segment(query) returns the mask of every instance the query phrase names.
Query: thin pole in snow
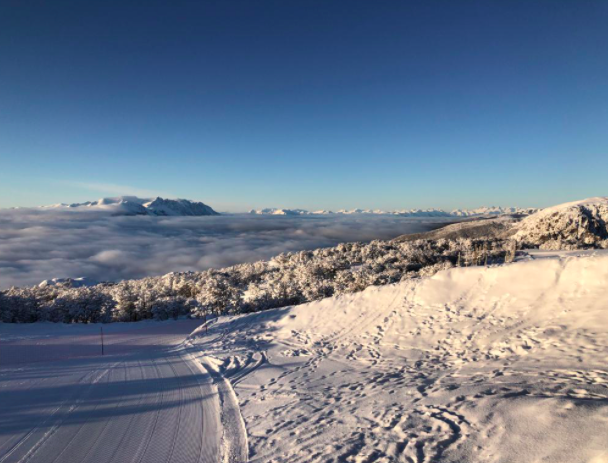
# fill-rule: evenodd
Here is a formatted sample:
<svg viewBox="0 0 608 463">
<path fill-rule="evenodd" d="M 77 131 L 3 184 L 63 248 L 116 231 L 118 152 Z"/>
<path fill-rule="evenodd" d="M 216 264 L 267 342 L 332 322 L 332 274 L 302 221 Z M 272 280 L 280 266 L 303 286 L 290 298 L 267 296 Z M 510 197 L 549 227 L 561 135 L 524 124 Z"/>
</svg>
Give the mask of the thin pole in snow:
<svg viewBox="0 0 608 463">
<path fill-rule="evenodd" d="M 104 349 L 103 332 L 103 327 L 100 327 L 101 345 L 101 352 L 103 356 L 104 354 Z"/>
</svg>

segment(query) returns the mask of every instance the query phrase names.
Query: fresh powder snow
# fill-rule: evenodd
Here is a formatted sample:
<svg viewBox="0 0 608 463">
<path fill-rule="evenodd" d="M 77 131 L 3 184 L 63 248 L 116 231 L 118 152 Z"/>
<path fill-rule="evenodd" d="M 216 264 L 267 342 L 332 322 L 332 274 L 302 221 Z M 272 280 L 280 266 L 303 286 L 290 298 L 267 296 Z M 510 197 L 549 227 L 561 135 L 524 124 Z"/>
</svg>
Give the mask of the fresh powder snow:
<svg viewBox="0 0 608 463">
<path fill-rule="evenodd" d="M 608 373 L 605 366 L 608 349 L 608 313 L 604 294 L 608 283 L 608 253 L 596 251 L 571 258 L 559 253 L 500 266 L 460 268 L 443 271 L 430 278 L 409 281 L 290 308 L 222 319 L 190 337 L 190 342 L 218 363 L 218 369 L 233 382 L 248 431 L 251 461 L 295 462 L 366 461 L 441 462 L 604 462 L 608 456 Z"/>
</svg>

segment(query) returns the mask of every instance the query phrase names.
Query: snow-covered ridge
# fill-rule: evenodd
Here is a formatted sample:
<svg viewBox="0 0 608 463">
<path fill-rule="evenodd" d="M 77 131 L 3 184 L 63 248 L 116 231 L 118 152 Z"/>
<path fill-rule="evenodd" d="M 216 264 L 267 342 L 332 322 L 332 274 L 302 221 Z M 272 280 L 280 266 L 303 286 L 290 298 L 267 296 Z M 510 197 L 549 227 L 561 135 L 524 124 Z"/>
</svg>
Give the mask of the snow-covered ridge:
<svg viewBox="0 0 608 463">
<path fill-rule="evenodd" d="M 165 199 L 160 197 L 152 198 L 140 198 L 133 196 L 121 196 L 119 197 L 103 198 L 96 201 L 90 201 L 82 203 L 64 204 L 64 203 L 42 207 L 57 209 L 66 208 L 64 209 L 102 210 L 109 211 L 117 215 L 140 215 L 163 216 L 195 216 L 220 215 L 209 206 L 203 203 L 184 199 Z"/>
<path fill-rule="evenodd" d="M 539 247 L 543 249 L 578 249 L 582 247 L 608 247 L 608 197 L 594 197 L 578 201 L 566 203 L 544 209 L 527 217 L 518 224 L 514 238 L 526 247 Z"/>
<path fill-rule="evenodd" d="M 530 208 L 502 207 L 494 206 L 471 209 L 458 209 L 450 211 L 439 209 L 406 209 L 390 211 L 386 211 L 377 209 L 342 209 L 335 212 L 326 210 L 310 211 L 301 209 L 268 208 L 248 211 L 250 214 L 259 215 L 279 215 L 288 216 L 311 215 L 352 214 L 397 215 L 407 217 L 470 217 L 491 215 L 516 214 L 522 214 L 527 215 L 538 211 L 538 209 Z"/>
<path fill-rule="evenodd" d="M 59 286 L 63 288 L 77 288 L 87 286 L 94 286 L 100 283 L 99 282 L 83 277 L 77 278 L 55 278 L 42 281 L 38 286 L 38 287 L 42 288 L 54 286 Z"/>
</svg>

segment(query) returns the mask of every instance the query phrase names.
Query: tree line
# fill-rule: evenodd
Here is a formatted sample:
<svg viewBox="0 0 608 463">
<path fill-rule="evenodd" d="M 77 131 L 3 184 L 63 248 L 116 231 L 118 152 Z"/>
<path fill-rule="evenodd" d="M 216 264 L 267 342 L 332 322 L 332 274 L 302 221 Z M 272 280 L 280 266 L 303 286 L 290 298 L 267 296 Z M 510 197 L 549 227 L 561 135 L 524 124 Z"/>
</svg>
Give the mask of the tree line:
<svg viewBox="0 0 608 463">
<path fill-rule="evenodd" d="M 41 321 L 76 323 L 131 321 L 150 319 L 164 320 L 181 316 L 204 317 L 209 315 L 238 314 L 300 304 L 336 295 L 358 292 L 370 286 L 388 284 L 428 275 L 452 266 L 487 265 L 512 259 L 515 251 L 512 242 L 504 240 L 420 240 L 408 242 L 374 241 L 370 243 L 345 243 L 335 247 L 281 254 L 269 260 L 198 272 L 171 273 L 163 276 L 100 284 L 88 287 L 71 287 L 69 283 L 43 287 L 16 288 L 0 291 L 0 321 L 25 323 Z"/>
</svg>

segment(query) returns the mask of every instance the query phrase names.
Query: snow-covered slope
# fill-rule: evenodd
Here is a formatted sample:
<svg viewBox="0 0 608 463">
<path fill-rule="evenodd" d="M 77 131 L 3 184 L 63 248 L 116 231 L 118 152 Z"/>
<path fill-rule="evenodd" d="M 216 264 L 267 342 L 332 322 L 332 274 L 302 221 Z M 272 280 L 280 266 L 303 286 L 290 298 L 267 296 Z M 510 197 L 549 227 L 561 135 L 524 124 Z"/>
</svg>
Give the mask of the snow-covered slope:
<svg viewBox="0 0 608 463">
<path fill-rule="evenodd" d="M 205 203 L 181 199 L 176 200 L 160 198 L 140 198 L 133 196 L 119 196 L 121 197 L 103 198 L 96 201 L 91 201 L 83 203 L 63 204 L 58 204 L 44 207 L 49 208 L 64 208 L 90 210 L 103 210 L 111 212 L 117 215 L 141 215 L 164 216 L 193 216 L 220 215 Z"/>
<path fill-rule="evenodd" d="M 85 286 L 94 286 L 100 283 L 99 282 L 83 277 L 77 278 L 55 278 L 42 281 L 37 287 L 43 288 L 51 286 L 59 286 L 67 288 L 77 288 Z"/>
<path fill-rule="evenodd" d="M 237 317 L 227 317 L 193 334 L 191 341 L 205 355 L 214 357 L 219 370 L 230 379 L 238 396 L 249 437 L 251 461 L 298 462 L 350 461 L 355 462 L 465 463 L 504 462 L 600 463 L 608 458 L 608 303 L 604 295 L 608 282 L 608 254 L 596 250 L 597 256 L 540 259 L 493 267 L 458 268 L 440 272 L 435 277 L 368 289 L 360 293 L 326 299 L 305 305 Z"/>
<path fill-rule="evenodd" d="M 289 216 L 306 215 L 317 214 L 301 209 L 290 209 L 268 208 L 258 210 L 250 210 L 248 213 L 258 215 L 280 215 Z M 321 211 L 322 214 L 326 211 Z"/>
<path fill-rule="evenodd" d="M 515 214 L 503 214 L 493 217 L 488 213 L 484 213 L 482 217 L 476 217 L 432 231 L 419 234 L 402 235 L 395 241 L 412 241 L 418 239 L 441 239 L 514 240 L 518 242 L 521 249 L 538 248 L 548 250 L 568 250 L 590 248 L 608 248 L 608 197 L 595 197 L 550 207 L 530 214 L 519 212 Z"/>
<path fill-rule="evenodd" d="M 158 197 L 153 200 L 142 205 L 145 207 L 149 214 L 161 216 L 193 216 L 220 215 L 209 206 L 201 202 L 198 202 L 182 199 L 171 200 Z"/>
<path fill-rule="evenodd" d="M 539 247 L 543 249 L 576 249 L 587 246 L 608 248 L 608 197 L 596 197 L 567 203 L 544 209 L 524 219 L 517 227 L 517 233 L 513 236 L 526 247 Z"/>
<path fill-rule="evenodd" d="M 513 233 L 514 226 L 520 219 L 520 215 L 502 215 L 489 218 L 488 217 L 474 218 L 457 222 L 428 232 L 402 235 L 394 239 L 395 242 L 412 241 L 420 239 L 433 240 L 439 240 L 443 239 L 452 240 L 466 239 L 491 240 L 503 239 Z"/>
<path fill-rule="evenodd" d="M 17 325 L 0 324 L 1 353 L 0 358 L 1 391 L 0 396 L 0 461 L 4 463 L 127 463 L 197 463 L 246 462 L 246 454 L 226 418 L 239 412 L 230 407 L 210 375 L 198 366 L 180 344 L 201 322 L 195 320 L 103 325 L 104 355 L 100 355 L 100 325 L 79 325 L 58 323 Z"/>
<path fill-rule="evenodd" d="M 504 214 L 521 214 L 525 215 L 533 213 L 538 209 L 526 208 L 526 209 L 510 207 L 482 207 L 475 209 L 460 209 L 449 211 L 438 209 L 407 209 L 391 211 L 364 209 L 350 209 L 352 210 L 341 209 L 336 212 L 325 210 L 313 211 L 309 211 L 302 209 L 285 209 L 269 208 L 257 210 L 251 210 L 249 214 L 266 215 L 318 215 L 341 214 L 362 214 L 397 215 L 407 217 L 465 217 L 488 216 L 496 216 Z"/>
<path fill-rule="evenodd" d="M 471 217 L 475 216 L 513 214 L 517 214 L 526 215 L 534 213 L 539 210 L 536 208 L 528 208 L 506 207 L 500 207 L 493 206 L 489 207 L 482 207 L 474 209 L 458 209 L 451 211 L 450 215 L 455 216 Z"/>
</svg>

